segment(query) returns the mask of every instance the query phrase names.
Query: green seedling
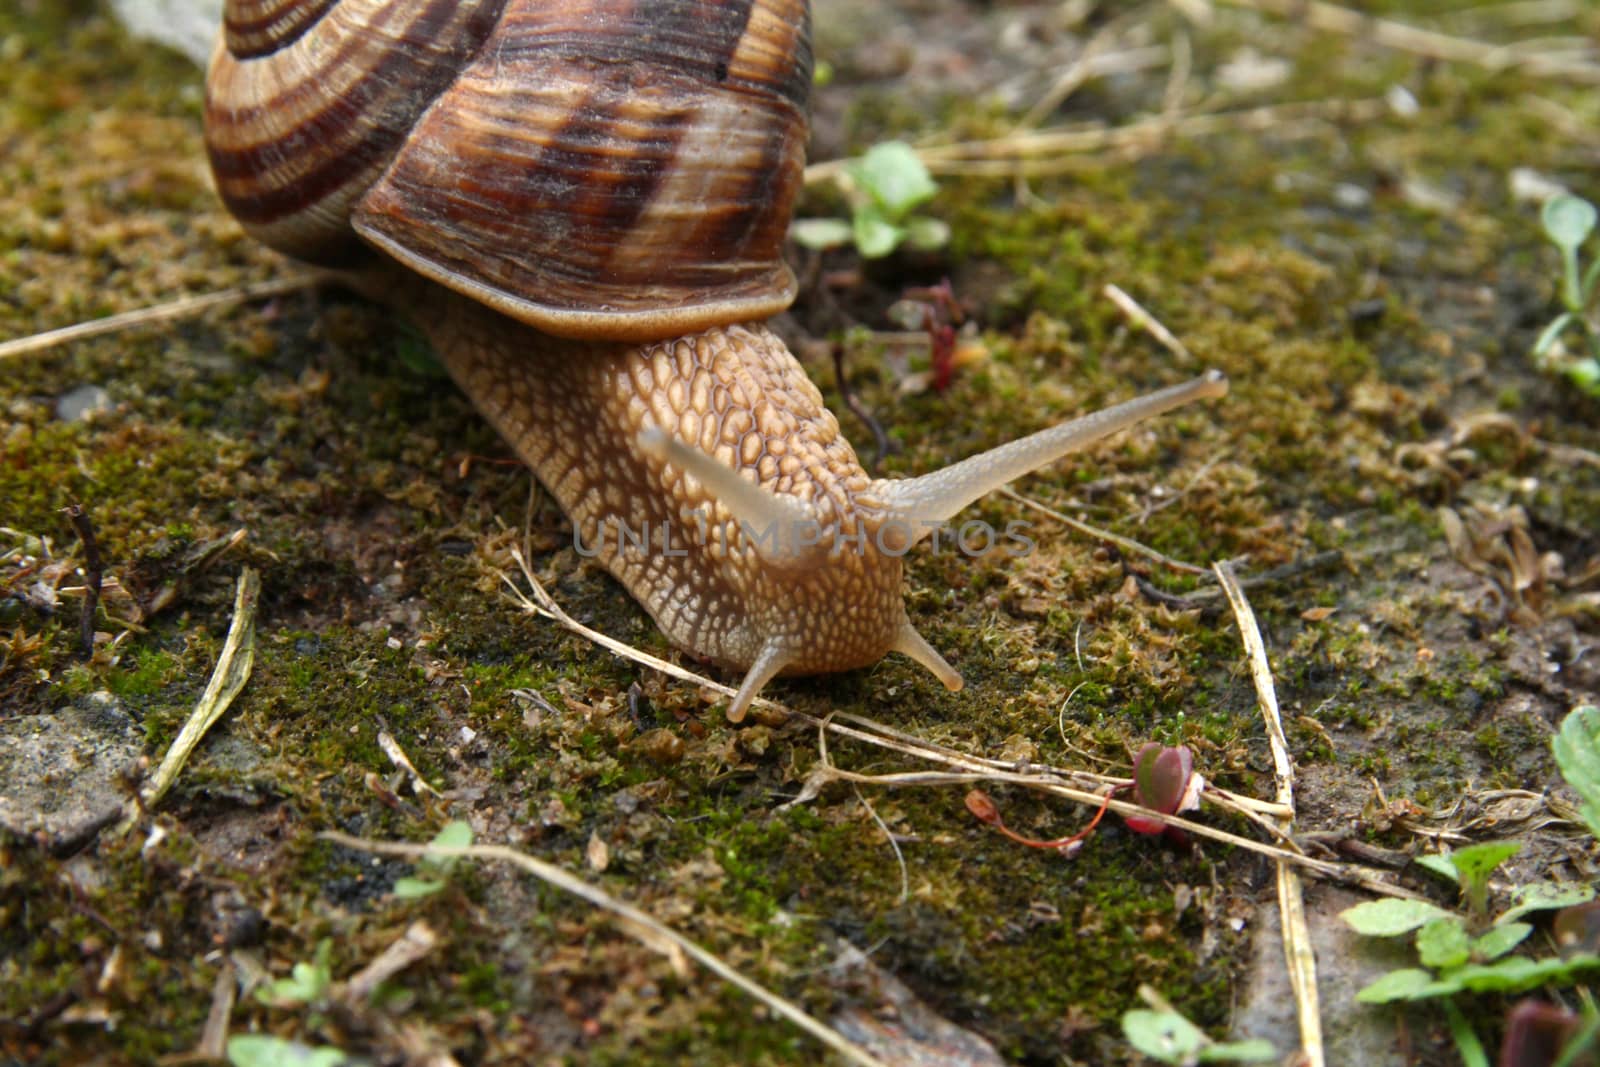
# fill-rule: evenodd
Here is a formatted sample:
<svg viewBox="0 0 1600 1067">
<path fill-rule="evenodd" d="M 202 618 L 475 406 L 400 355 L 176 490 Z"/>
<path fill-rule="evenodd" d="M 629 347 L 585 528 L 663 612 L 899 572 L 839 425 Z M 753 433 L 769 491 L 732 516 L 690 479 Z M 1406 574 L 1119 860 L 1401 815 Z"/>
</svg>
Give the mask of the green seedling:
<svg viewBox="0 0 1600 1067">
<path fill-rule="evenodd" d="M 1532 354 L 1537 364 L 1562 374 L 1590 396 L 1600 397 L 1600 329 L 1591 310 L 1600 276 L 1600 258 L 1594 258 L 1584 269 L 1579 252 L 1596 227 L 1597 213 L 1594 205 L 1578 197 L 1562 195 L 1547 200 L 1541 212 L 1541 224 L 1547 238 L 1561 254 L 1560 300 L 1564 310 L 1544 328 L 1534 344 Z M 1568 353 L 1563 340 L 1570 334 L 1578 334 L 1587 348 L 1588 355 Z"/>
<path fill-rule="evenodd" d="M 331 1047 L 312 1047 L 290 1040 L 269 1035 L 253 1034 L 241 1034 L 230 1037 L 226 1046 L 227 1061 L 234 1067 L 339 1067 L 350 1062 L 350 1058 L 341 1050 Z"/>
<path fill-rule="evenodd" d="M 1592 705 L 1579 705 L 1567 715 L 1552 743 L 1553 754 L 1564 778 L 1582 800 L 1580 814 L 1589 832 L 1600 841 L 1600 709 Z"/>
<path fill-rule="evenodd" d="M 1133 800 L 1144 807 L 1161 814 L 1174 814 L 1198 805 L 1193 770 L 1193 755 L 1186 746 L 1169 747 L 1151 741 L 1141 747 L 1134 760 Z M 1124 820 L 1130 831 L 1145 835 L 1168 835 L 1178 842 L 1186 840 L 1183 833 L 1161 821 L 1125 815 Z"/>
<path fill-rule="evenodd" d="M 400 899 L 414 899 L 429 896 L 442 890 L 446 883 L 440 879 L 406 876 L 397 880 L 393 889 L 394 895 Z M 469 825 L 464 821 L 456 820 L 447 824 L 429 844 L 445 848 L 463 848 L 472 845 L 473 834 Z M 433 871 L 446 876 L 459 860 L 457 856 L 426 855 L 419 862 L 419 868 Z"/>
<path fill-rule="evenodd" d="M 316 947 L 312 961 L 294 963 L 290 977 L 274 980 L 256 991 L 256 998 L 267 1005 L 281 1007 L 315 1003 L 323 998 L 332 982 L 331 961 L 332 941 L 324 938 Z"/>
<path fill-rule="evenodd" d="M 1161 1063 L 1185 1067 L 1206 1063 L 1246 1063 L 1275 1062 L 1279 1057 L 1270 1042 L 1260 1039 L 1223 1043 L 1213 1041 L 1191 1022 L 1175 1010 L 1139 1010 L 1128 1011 L 1122 1018 L 1124 1036 L 1137 1051 Z"/>
<path fill-rule="evenodd" d="M 1514 993 L 1545 985 L 1567 984 L 1600 968 L 1600 937 L 1593 936 L 1595 888 L 1588 884 L 1544 882 L 1516 887 L 1509 906 L 1496 915 L 1490 908 L 1490 881 L 1494 872 L 1521 847 L 1515 842 L 1489 842 L 1417 861 L 1426 869 L 1457 884 L 1466 911 L 1460 914 L 1424 901 L 1392 899 L 1362 903 L 1341 913 L 1341 918 L 1358 933 L 1379 938 L 1413 935 L 1420 967 L 1400 968 L 1382 976 L 1356 994 L 1359 1001 L 1372 1004 L 1438 998 L 1464 1064 L 1488 1064 L 1487 1057 L 1463 1012 L 1450 998 L 1460 993 Z M 1600 710 L 1582 705 L 1568 714 L 1551 746 L 1563 775 L 1584 800 L 1582 815 L 1592 832 L 1600 839 Z M 1562 955 L 1540 958 L 1510 955 L 1534 930 L 1523 918 L 1537 911 L 1557 911 L 1554 927 Z"/>
<path fill-rule="evenodd" d="M 948 225 L 938 220 L 911 214 L 934 196 L 938 189 L 927 169 L 911 147 L 901 142 L 889 142 L 877 145 L 844 167 L 841 181 L 851 209 L 851 219 L 798 219 L 792 224 L 790 234 L 799 244 L 819 251 L 853 244 L 864 258 L 882 258 L 902 245 L 915 250 L 930 251 L 946 245 L 950 235 Z"/>
</svg>

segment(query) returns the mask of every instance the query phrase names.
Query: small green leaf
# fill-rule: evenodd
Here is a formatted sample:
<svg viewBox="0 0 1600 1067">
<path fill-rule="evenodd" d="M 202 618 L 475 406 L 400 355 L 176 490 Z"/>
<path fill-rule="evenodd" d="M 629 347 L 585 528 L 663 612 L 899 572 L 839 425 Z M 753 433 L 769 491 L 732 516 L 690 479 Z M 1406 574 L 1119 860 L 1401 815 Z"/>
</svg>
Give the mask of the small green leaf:
<svg viewBox="0 0 1600 1067">
<path fill-rule="evenodd" d="M 875 208 L 865 206 L 853 217 L 853 235 L 857 249 L 864 258 L 880 258 L 892 252 L 902 238 L 904 231 L 885 220 Z"/>
<path fill-rule="evenodd" d="M 847 246 L 852 242 L 853 232 L 851 224 L 841 219 L 819 218 L 797 219 L 790 225 L 789 236 L 803 247 L 815 250 L 825 250 Z"/>
<path fill-rule="evenodd" d="M 1387 973 L 1358 992 L 1356 998 L 1358 1002 L 1371 1004 L 1386 1003 L 1398 1000 L 1412 999 L 1417 993 L 1434 985 L 1434 977 L 1430 972 L 1416 968 L 1404 968 Z"/>
<path fill-rule="evenodd" d="M 1586 358 L 1569 364 L 1564 371 L 1569 380 L 1575 385 L 1591 396 L 1600 397 L 1600 360 Z M 1591 831 L 1596 837 L 1600 837 L 1600 830 L 1595 830 L 1593 819 L 1589 820 Z"/>
<path fill-rule="evenodd" d="M 312 1047 L 296 1042 L 265 1034 L 238 1034 L 229 1038 L 226 1045 L 226 1055 L 229 1063 L 235 1067 L 336 1067 L 349 1061 L 349 1057 L 341 1050 L 331 1047 Z"/>
<path fill-rule="evenodd" d="M 1205 1047 L 1198 1053 L 1198 1061 L 1204 1063 L 1231 1062 L 1267 1062 L 1276 1060 L 1278 1055 L 1273 1045 L 1265 1039 L 1250 1039 L 1244 1041 L 1212 1044 Z"/>
<path fill-rule="evenodd" d="M 1489 964 L 1465 966 L 1451 976 L 1464 988 L 1478 992 L 1512 992 L 1527 989 L 1550 982 L 1559 983 L 1570 982 L 1583 972 L 1600 968 L 1600 957 L 1593 954 L 1580 954 L 1567 959 L 1549 958 L 1536 960 L 1520 956 L 1506 957 Z"/>
<path fill-rule="evenodd" d="M 1593 836 L 1600 838 L 1600 709 L 1592 705 L 1581 705 L 1573 709 L 1564 719 L 1552 745 L 1555 758 L 1563 776 L 1583 801 L 1580 813 Z"/>
<path fill-rule="evenodd" d="M 851 162 L 846 169 L 857 187 L 867 194 L 882 211 L 886 221 L 897 222 L 905 217 L 913 208 L 933 197 L 938 190 L 925 166 L 909 146 L 901 142 L 886 142 L 874 146 L 859 159 Z"/>
<path fill-rule="evenodd" d="M 1545 357 L 1555 345 L 1569 325 L 1575 321 L 1576 317 L 1572 312 L 1564 312 L 1548 324 L 1540 333 L 1531 349 L 1531 355 L 1537 359 Z"/>
<path fill-rule="evenodd" d="M 1418 931 L 1416 942 L 1420 960 L 1425 967 L 1443 970 L 1448 970 L 1468 962 L 1470 955 L 1469 939 L 1462 921 L 1456 917 L 1431 920 Z"/>
<path fill-rule="evenodd" d="M 948 244 L 951 234 L 950 226 L 940 220 L 919 216 L 905 221 L 905 241 L 908 246 L 917 251 L 934 251 Z"/>
<path fill-rule="evenodd" d="M 473 840 L 473 833 L 469 824 L 461 820 L 455 820 L 445 824 L 429 845 L 446 848 L 464 848 L 470 846 Z M 420 860 L 420 865 L 437 869 L 449 870 L 461 857 L 449 856 L 426 855 Z"/>
<path fill-rule="evenodd" d="M 1496 919 L 1496 924 L 1504 924 L 1535 911 L 1560 909 L 1585 903 L 1595 898 L 1596 891 L 1593 886 L 1577 883 L 1537 882 L 1518 887 L 1513 896 L 1513 906 L 1509 908 Z"/>
<path fill-rule="evenodd" d="M 1431 853 L 1419 857 L 1414 861 L 1417 865 L 1448 880 L 1453 883 L 1459 884 L 1459 875 L 1448 855 Z"/>
<path fill-rule="evenodd" d="M 400 324 L 396 327 L 399 331 L 394 348 L 395 357 L 409 371 L 418 377 L 438 379 L 444 377 L 446 373 L 441 362 L 426 339 L 421 335 Z"/>
<path fill-rule="evenodd" d="M 1507 841 L 1503 842 L 1486 842 L 1465 847 L 1449 854 L 1449 859 L 1459 872 L 1464 886 L 1481 885 L 1486 884 L 1489 875 L 1506 860 L 1517 853 L 1521 846 L 1518 842 Z"/>
<path fill-rule="evenodd" d="M 1524 940 L 1534 930 L 1530 924 L 1515 922 L 1498 924 L 1489 931 L 1472 942 L 1471 952 L 1474 957 L 1485 962 L 1494 960 L 1502 956 Z"/>
<path fill-rule="evenodd" d="M 1340 913 L 1340 918 L 1359 933 L 1369 936 L 1390 937 L 1407 933 L 1433 920 L 1453 918 L 1452 913 L 1424 901 L 1396 899 L 1386 899 L 1358 904 Z"/>
<path fill-rule="evenodd" d="M 1137 1051 L 1167 1064 L 1183 1064 L 1196 1056 L 1206 1043 L 1205 1034 L 1177 1012 L 1161 1012 L 1139 1009 L 1126 1012 L 1122 1018 L 1124 1036 Z"/>
<path fill-rule="evenodd" d="M 415 899 L 425 897 L 438 892 L 445 887 L 446 883 L 406 876 L 397 880 L 392 891 L 394 896 L 399 899 Z"/>
<path fill-rule="evenodd" d="M 1568 195 L 1560 195 L 1546 201 L 1541 212 L 1541 220 L 1544 230 L 1551 241 L 1564 251 L 1574 250 L 1585 241 L 1596 225 L 1597 215 L 1595 207 L 1584 199 Z"/>
</svg>

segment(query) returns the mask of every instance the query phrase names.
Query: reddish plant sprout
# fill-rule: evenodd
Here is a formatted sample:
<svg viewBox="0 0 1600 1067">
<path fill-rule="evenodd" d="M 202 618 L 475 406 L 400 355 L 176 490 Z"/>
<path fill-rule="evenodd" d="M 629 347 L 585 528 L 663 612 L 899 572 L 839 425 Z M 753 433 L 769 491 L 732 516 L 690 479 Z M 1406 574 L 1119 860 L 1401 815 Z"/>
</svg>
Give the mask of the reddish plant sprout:
<svg viewBox="0 0 1600 1067">
<path fill-rule="evenodd" d="M 1600 899 L 1562 909 L 1556 913 L 1553 922 L 1553 936 L 1559 950 L 1565 958 L 1581 953 L 1600 954 Z"/>
<path fill-rule="evenodd" d="M 1185 746 L 1169 747 L 1151 741 L 1140 748 L 1134 762 L 1133 800 L 1140 805 L 1161 814 L 1173 814 L 1198 807 L 1198 798 L 1204 784 L 1203 777 L 1193 774 L 1193 755 Z M 1181 831 L 1159 820 L 1124 815 L 1125 824 L 1135 833 L 1151 835 L 1161 834 L 1176 842 L 1186 841 L 1186 837 Z"/>
<path fill-rule="evenodd" d="M 1029 847 L 1056 851 L 1066 856 L 1074 855 L 1081 847 L 1082 843 L 1093 831 L 1107 810 L 1109 795 L 1087 827 L 1075 834 L 1056 840 L 1042 840 L 1030 838 L 1012 831 L 1005 825 L 997 805 L 982 790 L 972 789 L 965 797 L 966 808 L 979 820 L 993 827 L 1004 836 L 1017 843 Z"/>
<path fill-rule="evenodd" d="M 895 304 L 896 316 L 906 329 L 927 331 L 930 343 L 930 384 L 936 392 L 943 393 L 954 379 L 957 327 L 965 317 L 947 278 L 936 286 L 906 289 L 903 300 Z"/>
<path fill-rule="evenodd" d="M 1150 742 L 1140 749 L 1135 761 L 1135 781 L 1110 792 L 1087 827 L 1072 836 L 1049 841 L 1034 839 L 1017 833 L 1006 826 L 996 803 L 981 790 L 973 789 L 965 797 L 966 806 L 973 816 L 1015 842 L 1029 847 L 1055 850 L 1069 855 L 1075 853 L 1104 816 L 1115 793 L 1131 790 L 1136 804 L 1163 814 L 1172 814 L 1197 808 L 1204 785 L 1203 777 L 1193 773 L 1193 755 L 1185 746 L 1169 747 Z M 1126 823 L 1135 833 L 1167 836 L 1168 841 L 1183 844 L 1188 838 L 1179 830 L 1157 820 L 1124 815 Z"/>
<path fill-rule="evenodd" d="M 1498 1061 L 1499 1067 L 1551 1067 L 1577 1033 L 1582 1020 L 1578 1014 L 1548 1003 L 1532 999 L 1524 999 L 1516 1004 L 1508 1014 L 1505 1034 Z M 1582 1067 L 1595 1064 L 1597 1059 L 1592 1050 L 1588 1057 L 1581 1056 L 1569 1062 Z"/>
</svg>

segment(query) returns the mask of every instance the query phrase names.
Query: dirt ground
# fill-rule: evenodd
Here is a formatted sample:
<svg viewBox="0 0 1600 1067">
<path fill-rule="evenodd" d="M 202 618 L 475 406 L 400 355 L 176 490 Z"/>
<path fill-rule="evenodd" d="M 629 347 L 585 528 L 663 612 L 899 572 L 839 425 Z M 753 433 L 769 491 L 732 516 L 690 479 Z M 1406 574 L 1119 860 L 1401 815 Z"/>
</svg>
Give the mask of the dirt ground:
<svg viewBox="0 0 1600 1067">
<path fill-rule="evenodd" d="M 1016 845 L 970 814 L 958 757 L 1020 835 L 1061 838 L 1093 812 L 1036 783 L 1125 776 L 1144 742 L 1187 746 L 1210 785 L 1268 802 L 1277 792 L 1272 752 L 1235 618 L 1212 579 L 1062 526 L 1015 498 L 991 494 L 966 513 L 995 527 L 1026 520 L 1036 548 L 1027 555 L 914 552 L 905 591 L 912 621 L 967 677 L 956 694 L 898 655 L 862 672 L 777 683 L 768 694 L 801 714 L 726 722 L 723 696 L 614 655 L 507 596 L 518 545 L 555 601 L 583 625 L 689 668 L 619 585 L 576 553 L 564 520 L 397 316 L 335 289 L 304 289 L 0 361 L 0 1063 L 196 1063 L 232 1034 L 263 1032 L 381 1063 L 812 1064 L 839 1055 L 638 929 L 503 863 L 461 862 L 445 875 L 318 836 L 427 842 L 450 820 L 600 885 L 891 1063 L 1136 1064 L 1120 1022 L 1148 986 L 1214 1038 L 1266 1037 L 1285 1058 L 1300 1044 L 1283 972 L 1275 862 L 1242 844 L 1132 834 L 1113 814 L 1074 856 Z M 1302 870 L 1330 1064 L 1455 1064 L 1440 1003 L 1367 1008 L 1352 991 L 1410 957 L 1357 939 L 1334 916 L 1375 893 L 1348 878 L 1361 873 L 1453 908 L 1456 893 L 1411 860 L 1472 841 L 1517 840 L 1495 899 L 1530 881 L 1594 882 L 1600 860 L 1549 754 L 1555 725 L 1600 692 L 1600 399 L 1535 366 L 1529 348 L 1557 311 L 1558 255 L 1540 236 L 1538 198 L 1555 184 L 1600 201 L 1600 55 L 1555 60 L 1600 32 L 1591 4 L 1395 0 L 1362 7 L 1428 32 L 1409 36 L 1273 4 L 818 0 L 814 163 L 901 138 L 925 149 L 940 188 L 922 212 L 950 226 L 947 247 L 866 262 L 854 250 L 792 251 L 803 293 L 779 323 L 872 472 L 907 476 L 1213 366 L 1229 375 L 1231 394 L 1138 429 L 1015 485 L 1021 496 L 1198 567 L 1232 559 L 1262 628 L 1294 772 L 1294 845 L 1342 874 Z M 214 200 L 200 139 L 200 72 L 188 59 L 130 36 L 95 4 L 14 0 L 0 8 L 0 341 L 190 296 L 291 277 L 297 267 L 249 240 Z M 240 694 L 157 805 L 131 803 L 208 685 L 246 568 L 259 574 L 253 669 Z M 962 318 L 947 383 L 892 308 L 947 279 Z M 77 504 L 93 528 L 103 587 L 87 655 L 80 622 L 90 555 L 63 508 Z M 322 959 L 331 989 L 271 1004 L 258 991 Z M 1204 826 L 1270 844 L 1264 825 L 1210 804 L 1189 815 Z M 1491 1050 L 1511 997 L 1457 998 Z M 802 216 L 844 217 L 847 200 L 825 173 L 807 187 Z M 1124 290 L 1182 342 L 1163 345 L 1105 294 Z M 1536 38 L 1544 66 L 1517 68 L 1491 46 Z M 814 722 L 833 713 L 871 735 L 822 739 Z M 370 971 L 388 949 L 420 940 L 408 966 Z M 393 890 L 419 873 L 444 886 L 417 898 Z"/>
</svg>

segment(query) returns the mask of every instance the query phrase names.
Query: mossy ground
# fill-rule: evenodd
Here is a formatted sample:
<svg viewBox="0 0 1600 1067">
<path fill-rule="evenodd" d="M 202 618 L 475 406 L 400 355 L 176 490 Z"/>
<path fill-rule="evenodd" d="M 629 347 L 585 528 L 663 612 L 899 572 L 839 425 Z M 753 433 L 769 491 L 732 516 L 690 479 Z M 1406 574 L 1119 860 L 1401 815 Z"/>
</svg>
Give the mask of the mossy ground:
<svg viewBox="0 0 1600 1067">
<path fill-rule="evenodd" d="M 0 376 L 0 549 L 47 537 L 58 556 L 76 550 L 59 508 L 86 505 L 116 581 L 99 626 L 117 639 L 82 659 L 72 597 L 52 613 L 9 583 L 0 646 L 0 717 L 46 714 L 82 693 L 107 688 L 143 723 L 157 757 L 204 685 L 228 624 L 233 576 L 248 562 L 264 576 L 258 659 L 247 689 L 159 814 L 163 842 L 106 838 L 69 860 L 14 842 L 0 853 L 0 1048 L 29 1062 L 147 1061 L 194 1046 L 229 951 L 281 973 L 332 937 L 334 975 L 350 975 L 420 916 L 440 930 L 444 948 L 393 981 L 382 1010 L 422 1026 L 466 1062 L 803 1063 L 817 1049 L 702 974 L 681 975 L 589 909 L 496 868 L 461 872 L 443 894 L 404 904 L 386 892 L 410 868 L 320 843 L 321 829 L 425 840 L 447 817 L 576 870 L 599 839 L 611 858 L 599 882 L 824 1016 L 841 995 L 821 977 L 842 939 L 861 947 L 943 1014 L 1026 1062 L 1125 1062 L 1116 1020 L 1148 982 L 1208 1029 L 1226 1027 L 1265 867 L 1212 845 L 1177 851 L 1107 826 L 1074 861 L 1014 847 L 971 819 L 956 788 L 828 790 L 808 805 L 781 810 L 819 758 L 808 728 L 724 723 L 717 705 L 513 609 L 494 576 L 524 521 L 530 480 L 440 375 L 415 368 L 413 335 L 353 297 L 307 294 L 7 361 Z M 1474 787 L 1550 788 L 1549 727 L 1596 683 L 1593 589 L 1600 523 L 1596 404 L 1533 372 L 1524 352 L 1551 309 L 1554 259 L 1506 185 L 1510 168 L 1527 165 L 1599 198 L 1593 91 L 1417 60 L 1221 9 L 1210 28 L 1192 30 L 1196 70 L 1208 76 L 1245 41 L 1293 63 L 1272 99 L 1366 98 L 1406 84 L 1421 115 L 1177 140 L 1132 162 L 1086 156 L 1070 179 L 948 180 L 932 210 L 954 227 L 947 257 L 873 268 L 854 290 L 832 293 L 874 327 L 902 287 L 948 275 L 983 327 L 983 352 L 944 392 L 902 393 L 903 357 L 871 342 L 849 347 L 851 385 L 899 445 L 882 470 L 915 473 L 1185 373 L 1099 294 L 1106 281 L 1128 290 L 1234 385 L 1228 400 L 1171 417 L 1025 483 L 1027 494 L 1192 562 L 1241 557 L 1251 573 L 1338 548 L 1343 562 L 1250 590 L 1270 646 L 1301 779 L 1302 829 L 1341 829 L 1400 848 L 1414 843 L 1371 798 L 1445 808 Z M 1056 530 L 1008 500 L 988 499 L 971 513 L 995 526 L 1029 518 L 1037 549 L 1022 559 L 919 553 L 908 570 L 911 616 L 968 679 L 954 695 L 896 656 L 865 672 L 779 686 L 778 695 L 809 711 L 847 710 L 977 753 L 1119 771 L 1144 739 L 1191 745 L 1209 781 L 1269 796 L 1272 769 L 1231 619 L 1213 604 L 1185 610 L 1140 596 L 1130 572 L 1180 595 L 1197 584 Z M 130 42 L 93 6 L 25 3 L 0 15 L 8 82 L 0 118 L 0 338 L 282 274 L 288 264 L 246 239 L 213 201 L 203 169 L 197 72 L 169 53 Z M 868 69 L 872 46 L 823 30 L 838 80 L 819 104 L 819 158 L 893 134 L 993 134 L 998 114 L 930 81 Z M 1565 566 L 1530 613 L 1512 616 L 1501 586 L 1453 559 L 1435 509 L 1522 508 L 1533 544 Z M 670 656 L 642 610 L 569 548 L 560 516 L 548 503 L 532 511 L 535 565 L 569 612 L 613 637 Z M 371 1019 L 319 1018 L 241 1001 L 231 1023 L 393 1055 Z M 1086 86 L 1061 117 L 1122 121 L 1159 105 L 1164 72 Z M 384 803 L 384 729 L 448 798 Z M 994 791 L 1012 827 L 1042 837 L 1065 832 L 1084 815 L 1018 792 Z M 114 406 L 86 422 L 60 422 L 54 399 L 85 382 L 104 386 Z M 917 30 L 937 52 L 977 17 L 952 0 Z M 925 767 L 835 743 L 835 760 L 873 774 Z M 908 876 L 903 900 L 899 866 L 863 799 L 898 837 Z M 803 299 L 791 328 L 803 335 L 822 314 Z M 215 558 L 201 550 L 241 528 L 248 538 Z M 1442 189 L 1450 209 L 1406 190 Z"/>
</svg>

